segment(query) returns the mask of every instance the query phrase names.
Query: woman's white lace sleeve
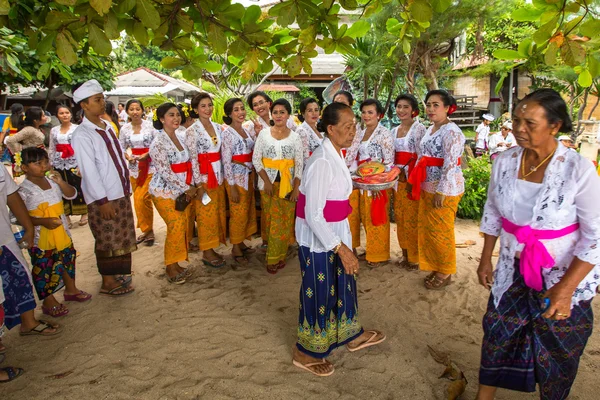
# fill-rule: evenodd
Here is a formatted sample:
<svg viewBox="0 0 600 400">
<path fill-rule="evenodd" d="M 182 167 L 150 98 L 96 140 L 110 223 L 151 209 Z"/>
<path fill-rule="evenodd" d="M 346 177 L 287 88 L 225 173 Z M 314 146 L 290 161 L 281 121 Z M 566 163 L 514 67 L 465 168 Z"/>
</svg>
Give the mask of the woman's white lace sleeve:
<svg viewBox="0 0 600 400">
<path fill-rule="evenodd" d="M 487 197 L 480 225 L 480 230 L 482 233 L 498 237 L 500 234 L 502 226 L 502 217 L 497 206 L 497 200 L 495 194 L 495 183 L 496 179 L 495 174 L 499 167 L 500 163 L 498 162 L 493 165 L 490 181 L 488 186 Z"/>
<path fill-rule="evenodd" d="M 597 205 L 600 198 L 600 180 L 592 164 L 587 160 L 582 159 L 578 166 L 581 170 L 577 182 L 579 187 L 575 198 L 575 202 L 577 211 L 577 218 L 580 225 L 581 237 L 574 249 L 574 255 L 583 261 L 596 265 L 600 265 L 600 207 Z"/>
</svg>

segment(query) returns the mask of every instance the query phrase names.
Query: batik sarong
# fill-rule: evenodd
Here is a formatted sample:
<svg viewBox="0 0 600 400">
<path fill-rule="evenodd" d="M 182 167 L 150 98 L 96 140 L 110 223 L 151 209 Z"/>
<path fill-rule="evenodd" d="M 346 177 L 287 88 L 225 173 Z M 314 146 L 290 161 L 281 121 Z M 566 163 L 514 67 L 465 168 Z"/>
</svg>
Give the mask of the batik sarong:
<svg viewBox="0 0 600 400">
<path fill-rule="evenodd" d="M 71 279 L 75 280 L 76 252 L 72 244 L 61 250 L 54 249 L 48 250 L 43 250 L 36 247 L 29 248 L 29 253 L 31 258 L 33 283 L 39 299 L 42 300 L 58 291 L 64 287 L 63 273 L 67 273 Z"/>
<path fill-rule="evenodd" d="M 426 191 L 422 190 L 419 202 L 418 219 L 418 249 L 420 269 L 426 271 L 434 271 L 444 274 L 456 274 L 456 266 L 455 231 L 454 232 L 455 218 L 459 201 L 462 196 L 445 196 L 442 208 L 434 208 L 433 204 L 434 194 Z"/>
<path fill-rule="evenodd" d="M 352 235 L 353 248 L 360 247 L 360 223 L 365 228 L 366 238 L 366 260 L 373 263 L 386 261 L 390 259 L 390 232 L 389 209 L 389 202 L 386 206 L 386 222 L 382 225 L 376 226 L 372 224 L 371 205 L 374 197 L 366 191 L 361 192 L 357 189 L 354 189 L 349 199 L 353 211 L 348 218 Z M 390 197 L 388 192 L 388 198 Z"/>
<path fill-rule="evenodd" d="M 25 266 L 21 262 L 7 246 L 0 246 L 0 275 L 2 278 L 2 287 L 5 298 L 3 305 L 5 314 L 4 320 L 5 326 L 9 329 L 13 328 L 21 323 L 21 313 L 36 309 L 36 303 L 30 279 Z"/>
<path fill-rule="evenodd" d="M 362 334 L 363 330 L 358 317 L 358 310 L 356 276 L 346 274 L 339 256 L 332 252 L 312 253 L 308 247 L 299 246 L 299 256 L 302 279 L 302 283 L 300 291 L 300 305 L 298 325 L 298 340 L 296 345 L 299 350 L 313 357 L 322 358 L 328 356 L 331 351 L 353 340 Z"/>
<path fill-rule="evenodd" d="M 419 230 L 418 222 L 419 208 L 419 200 L 416 201 L 408 199 L 405 195 L 403 201 L 403 220 L 406 243 L 407 247 L 406 248 L 408 255 L 408 262 L 412 264 L 419 264 L 418 232 Z"/>
<path fill-rule="evenodd" d="M 73 199 L 69 200 L 63 198 L 63 202 L 64 210 L 65 215 L 84 215 L 88 213 L 88 209 L 83 196 L 83 192 L 81 188 L 81 177 L 75 174 L 74 169 L 57 169 L 62 179 L 70 185 L 76 188 L 77 192 L 77 197 Z"/>
<path fill-rule="evenodd" d="M 577 373 L 579 361 L 593 328 L 593 316 L 591 301 L 582 301 L 572 307 L 570 317 L 564 320 L 550 320 L 541 316 L 543 308 L 543 292 L 538 292 L 526 286 L 520 273 L 519 260 L 515 260 L 514 284 L 503 294 L 497 308 L 491 294 L 486 313 L 483 319 L 484 334 L 479 378 L 480 384 L 525 392 L 534 392 L 539 383 L 540 398 L 544 400 L 562 400 L 567 398 Z"/>
<path fill-rule="evenodd" d="M 113 208 L 116 212 L 116 216 L 110 220 L 105 220 L 101 218 L 99 206 L 94 203 L 88 205 L 89 222 L 90 228 L 95 239 L 95 251 L 99 273 L 102 275 L 110 275 L 131 274 L 131 253 L 137 249 L 133 213 L 130 199 L 127 196 L 119 199 L 111 201 Z"/>
<path fill-rule="evenodd" d="M 134 205 L 137 221 L 137 227 L 144 233 L 148 232 L 153 230 L 153 204 L 151 196 L 148 192 L 149 184 L 153 174 L 149 174 L 141 187 L 137 183 L 137 178 L 130 178 L 133 195 Z"/>
<path fill-rule="evenodd" d="M 225 190 L 224 185 L 220 185 L 212 189 L 206 189 L 207 194 L 211 200 L 207 205 L 202 204 L 201 199 L 195 199 L 192 204 L 195 208 L 198 236 L 199 247 L 201 251 L 218 248 L 221 243 L 226 244 L 226 229 L 227 225 L 226 218 L 226 209 Z"/>
<path fill-rule="evenodd" d="M 295 213 L 295 207 L 296 203 L 279 197 L 279 181 L 273 184 L 273 195 L 268 195 L 261 191 L 261 202 L 262 206 L 261 219 L 261 224 L 264 220 L 268 244 L 266 256 L 266 261 L 268 265 L 273 265 L 285 260 L 290 243 L 294 235 L 293 231 L 294 227 Z"/>
<path fill-rule="evenodd" d="M 230 184 L 226 183 L 227 194 L 229 199 L 229 235 L 231 244 L 240 244 L 246 239 L 250 238 L 253 234 L 257 232 L 256 215 L 253 182 L 254 181 L 253 174 L 250 174 L 248 182 L 248 190 L 238 186 L 237 187 L 239 195 L 239 203 L 234 203 L 231 199 L 231 189 Z"/>
<path fill-rule="evenodd" d="M 189 204 L 185 211 L 177 211 L 175 208 L 175 200 L 167 198 L 152 196 L 152 201 L 162 219 L 163 219 L 167 227 L 167 234 L 165 239 L 164 254 L 165 265 L 170 265 L 188 260 L 188 248 L 191 237 L 190 233 L 189 214 L 192 208 Z"/>
</svg>

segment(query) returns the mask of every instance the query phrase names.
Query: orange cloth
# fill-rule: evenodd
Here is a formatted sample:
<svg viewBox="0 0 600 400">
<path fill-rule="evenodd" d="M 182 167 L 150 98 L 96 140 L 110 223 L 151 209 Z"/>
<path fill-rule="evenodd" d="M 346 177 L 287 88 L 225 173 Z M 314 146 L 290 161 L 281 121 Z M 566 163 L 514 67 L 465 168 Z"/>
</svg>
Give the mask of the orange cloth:
<svg viewBox="0 0 600 400">
<path fill-rule="evenodd" d="M 407 251 L 409 263 L 419 264 L 418 245 L 418 210 L 419 202 L 407 199 L 406 182 L 398 182 L 398 188 L 396 193 L 394 193 L 394 201 L 395 219 L 397 226 L 397 236 L 400 247 Z"/>
<path fill-rule="evenodd" d="M 164 254 L 164 259 L 165 265 L 168 265 L 188 260 L 188 244 L 191 237 L 188 226 L 189 211 L 191 207 L 188 206 L 185 211 L 181 212 L 175 209 L 175 200 L 161 197 L 151 196 L 152 201 L 158 212 L 167 225 L 167 234 L 165 239 Z"/>
<path fill-rule="evenodd" d="M 231 244 L 237 244 L 241 243 L 252 235 L 257 232 L 256 213 L 254 194 L 254 173 L 249 175 L 248 186 L 248 191 L 236 185 L 239 195 L 239 203 L 234 203 L 231 199 L 231 189 L 230 185 L 226 183 L 226 188 L 229 201 L 229 235 Z"/>
<path fill-rule="evenodd" d="M 152 174 L 146 176 L 146 179 L 142 186 L 138 185 L 138 179 L 134 178 L 130 178 L 133 193 L 133 197 L 137 223 L 137 227 L 144 233 L 153 230 L 153 208 L 151 195 L 148 192 L 149 184 L 152 178 Z"/>
<path fill-rule="evenodd" d="M 434 194 L 425 191 L 421 191 L 421 198 L 419 202 L 418 223 L 418 249 L 420 269 L 426 271 L 435 271 L 444 274 L 456 274 L 456 261 L 455 238 L 454 223 L 458 205 L 462 196 L 446 196 L 442 208 L 437 209 L 433 207 Z"/>
<path fill-rule="evenodd" d="M 387 204 L 385 209 L 386 217 L 386 222 L 378 226 L 373 225 L 371 212 L 373 200 L 373 197 L 368 195 L 367 191 L 360 192 L 358 189 L 354 189 L 350 197 L 350 205 L 354 208 L 349 218 L 350 227 L 352 235 L 353 247 L 355 248 L 360 246 L 360 224 L 361 221 L 366 233 L 366 260 L 370 262 L 380 262 L 390 260 L 390 223 L 387 217 L 389 210 L 389 204 Z M 389 199 L 389 193 L 386 194 Z"/>
<path fill-rule="evenodd" d="M 223 184 L 213 189 L 205 189 L 211 200 L 207 205 L 203 205 L 200 199 L 195 199 L 192 204 L 195 207 L 199 246 L 201 251 L 212 249 L 219 247 L 220 243 L 226 244 L 226 210 L 225 189 Z"/>
</svg>

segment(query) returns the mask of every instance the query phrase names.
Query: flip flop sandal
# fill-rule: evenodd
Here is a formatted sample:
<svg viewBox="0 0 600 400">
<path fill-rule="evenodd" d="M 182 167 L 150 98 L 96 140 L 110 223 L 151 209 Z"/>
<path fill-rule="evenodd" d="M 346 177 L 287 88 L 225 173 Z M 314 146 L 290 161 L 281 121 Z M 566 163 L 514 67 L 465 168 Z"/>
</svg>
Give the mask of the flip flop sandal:
<svg viewBox="0 0 600 400">
<path fill-rule="evenodd" d="M 199 246 L 195 244 L 189 243 L 188 246 L 188 253 L 195 253 L 200 251 L 200 250 Z"/>
<path fill-rule="evenodd" d="M 112 289 L 103 291 L 102 288 L 99 292 L 100 295 L 103 295 L 111 297 L 118 297 L 127 295 L 132 293 L 136 290 L 134 289 L 129 287 L 122 284 Z M 120 290 L 122 290 L 125 289 L 125 291 L 120 293 L 116 293 Z"/>
<path fill-rule="evenodd" d="M 153 246 L 155 242 L 155 238 L 154 235 L 148 235 L 144 241 L 144 245 L 150 247 L 152 247 Z"/>
<path fill-rule="evenodd" d="M 49 308 L 42 306 L 42 310 L 43 314 L 50 316 L 54 318 L 65 316 L 69 314 L 69 310 L 62 304 L 57 305 L 59 306 L 54 306 Z"/>
<path fill-rule="evenodd" d="M 387 337 L 380 332 L 381 331 L 373 330 L 368 330 L 367 333 L 372 333 L 371 337 L 364 342 L 355 347 L 351 347 L 348 345 L 346 345 L 347 349 L 351 352 L 353 352 L 369 347 L 382 343 L 386 338 Z M 379 335 L 383 335 L 380 339 L 376 340 L 374 339 Z"/>
<path fill-rule="evenodd" d="M 300 363 L 299 361 L 293 360 L 293 365 L 297 367 L 312 373 L 313 374 L 322 377 L 330 376 L 331 375 L 335 372 L 335 368 L 331 364 L 324 360 L 323 360 L 319 362 L 313 362 L 305 364 Z M 323 364 L 327 364 L 331 365 L 332 369 L 331 371 L 324 373 L 319 373 L 315 370 L 311 368 L 317 366 L 321 365 L 325 365 Z"/>
<path fill-rule="evenodd" d="M 61 332 L 61 331 L 58 325 L 51 324 L 43 320 L 39 320 L 39 324 L 35 327 L 29 331 L 25 332 L 19 332 L 19 336 L 53 336 Z M 48 329 L 56 329 L 55 332 L 49 333 L 45 331 Z"/>
<path fill-rule="evenodd" d="M 2 371 L 6 372 L 8 376 L 8 380 L 0 380 L 0 384 L 3 383 L 7 383 L 12 381 L 23 375 L 24 371 L 24 370 L 20 368 L 10 367 L 5 367 L 0 369 L 0 371 Z"/>
<path fill-rule="evenodd" d="M 278 264 L 274 264 L 272 265 L 268 266 L 267 264 L 266 269 L 269 274 L 276 274 L 278 272 L 279 268 Z"/>
<path fill-rule="evenodd" d="M 88 224 L 88 220 L 81 221 L 81 219 L 78 223 L 79 226 L 84 226 Z"/>
<path fill-rule="evenodd" d="M 167 277 L 167 281 L 170 283 L 179 285 L 185 283 L 189 275 L 187 275 L 187 270 L 185 270 L 172 277 Z"/>
<path fill-rule="evenodd" d="M 136 238 L 136 244 L 140 244 L 144 242 L 146 239 L 146 235 L 144 234 L 141 235 Z"/>
<path fill-rule="evenodd" d="M 92 295 L 88 293 L 81 290 L 80 290 L 78 294 L 72 295 L 64 294 L 64 299 L 65 301 L 74 302 L 85 302 L 91 300 L 92 296 Z"/>
<path fill-rule="evenodd" d="M 406 270 L 411 271 L 418 271 L 419 269 L 419 264 L 413 263 L 407 263 L 406 267 L 405 265 Z"/>
<path fill-rule="evenodd" d="M 450 275 L 446 278 L 439 278 L 438 276 L 434 276 L 431 280 L 424 282 L 424 285 L 426 289 L 433 290 L 440 290 L 449 285 L 452 283 L 451 279 L 452 275 Z"/>
<path fill-rule="evenodd" d="M 242 266 L 246 266 L 249 264 L 249 260 L 244 256 L 246 255 L 236 256 L 234 255 L 233 257 L 235 264 Z"/>
<path fill-rule="evenodd" d="M 119 282 L 120 282 L 120 285 L 124 287 L 128 287 L 132 282 L 132 276 L 130 275 L 118 275 L 114 278 Z"/>
<path fill-rule="evenodd" d="M 424 279 L 424 282 L 427 283 L 427 282 L 432 280 L 435 276 L 436 274 L 435 272 L 431 272 L 431 273 L 427 275 Z"/>
<path fill-rule="evenodd" d="M 286 265 L 286 262 L 284 261 L 280 261 L 277 265 L 278 270 L 280 269 L 284 269 Z"/>
<path fill-rule="evenodd" d="M 209 266 L 213 268 L 220 268 L 226 265 L 226 261 L 223 259 L 219 259 L 211 261 L 204 259 L 202 259 L 203 264 Z"/>
</svg>

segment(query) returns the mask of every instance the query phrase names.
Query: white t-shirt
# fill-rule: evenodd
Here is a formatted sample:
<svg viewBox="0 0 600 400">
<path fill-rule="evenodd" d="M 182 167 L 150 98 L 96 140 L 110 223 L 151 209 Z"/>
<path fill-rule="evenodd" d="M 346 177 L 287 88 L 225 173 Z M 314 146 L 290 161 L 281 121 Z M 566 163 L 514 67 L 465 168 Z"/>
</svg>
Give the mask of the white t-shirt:
<svg viewBox="0 0 600 400">
<path fill-rule="evenodd" d="M 7 197 L 16 192 L 19 188 L 17 184 L 11 179 L 4 166 L 0 166 L 0 247 L 15 241 L 11 226 L 8 208 L 7 207 Z"/>
</svg>

